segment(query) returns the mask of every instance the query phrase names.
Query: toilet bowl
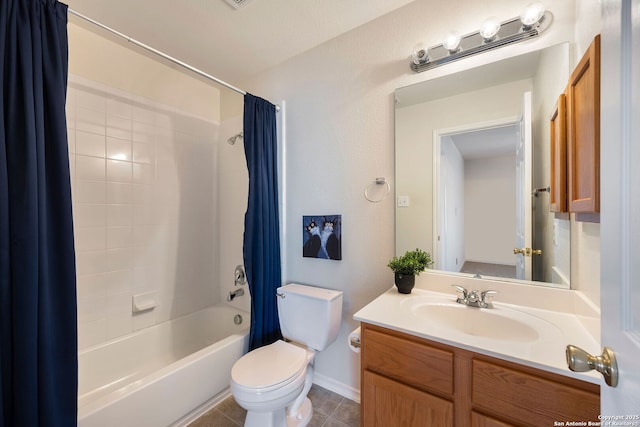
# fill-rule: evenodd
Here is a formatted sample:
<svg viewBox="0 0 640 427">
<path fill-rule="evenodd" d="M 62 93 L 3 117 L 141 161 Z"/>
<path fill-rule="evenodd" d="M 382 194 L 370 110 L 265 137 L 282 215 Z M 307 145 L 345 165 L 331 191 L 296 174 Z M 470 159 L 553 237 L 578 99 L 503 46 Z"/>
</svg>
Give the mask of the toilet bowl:
<svg viewBox="0 0 640 427">
<path fill-rule="evenodd" d="M 342 304 L 342 292 L 326 289 L 294 284 L 290 284 L 277 289 L 279 318 L 283 336 L 289 341 L 279 340 L 274 343 L 254 350 L 241 357 L 234 365 L 231 372 L 230 389 L 237 403 L 248 411 L 244 427 L 305 427 L 309 422 L 313 413 L 311 403 L 307 395 L 313 383 L 313 363 L 316 352 L 322 350 L 335 341 L 340 327 Z"/>
<path fill-rule="evenodd" d="M 255 350 L 249 353 L 242 358 L 233 366 L 231 374 L 231 391 L 237 403 L 248 411 L 245 426 L 277 427 L 286 425 L 288 427 L 306 425 L 312 414 L 310 405 L 300 405 L 294 406 L 300 396 L 306 397 L 308 390 L 303 394 L 309 374 L 314 356 L 314 352 L 283 341 L 277 341 L 272 344 Z M 308 407 L 308 414 L 304 411 Z"/>
</svg>

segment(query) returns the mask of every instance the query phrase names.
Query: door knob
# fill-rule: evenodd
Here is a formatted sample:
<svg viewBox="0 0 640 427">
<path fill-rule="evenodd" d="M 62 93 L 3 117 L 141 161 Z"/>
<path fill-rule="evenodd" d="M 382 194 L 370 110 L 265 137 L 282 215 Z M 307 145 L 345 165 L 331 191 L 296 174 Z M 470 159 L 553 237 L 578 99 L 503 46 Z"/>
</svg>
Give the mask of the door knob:
<svg viewBox="0 0 640 427">
<path fill-rule="evenodd" d="M 602 354 L 599 356 L 592 356 L 584 350 L 578 347 L 569 344 L 566 348 L 566 358 L 569 369 L 576 372 L 583 372 L 595 369 L 602 374 L 605 380 L 606 384 L 612 387 L 616 387 L 618 382 L 618 369 L 615 354 L 609 347 L 604 347 Z"/>
<path fill-rule="evenodd" d="M 514 248 L 513 251 L 514 254 L 523 254 L 524 256 L 525 252 L 525 248 Z"/>
</svg>

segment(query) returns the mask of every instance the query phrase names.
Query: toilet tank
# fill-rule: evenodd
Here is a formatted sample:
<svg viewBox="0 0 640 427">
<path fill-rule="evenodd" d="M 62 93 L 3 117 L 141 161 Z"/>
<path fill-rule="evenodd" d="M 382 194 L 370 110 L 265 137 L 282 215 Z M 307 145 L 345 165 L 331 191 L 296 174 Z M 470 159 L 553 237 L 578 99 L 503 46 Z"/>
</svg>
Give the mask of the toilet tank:
<svg viewBox="0 0 640 427">
<path fill-rule="evenodd" d="M 314 350 L 321 351 L 334 342 L 338 335 L 341 322 L 343 293 L 339 291 L 298 284 L 289 284 L 277 289 L 277 302 L 279 319 L 282 333 L 284 337 L 297 343 L 303 344 Z"/>
</svg>

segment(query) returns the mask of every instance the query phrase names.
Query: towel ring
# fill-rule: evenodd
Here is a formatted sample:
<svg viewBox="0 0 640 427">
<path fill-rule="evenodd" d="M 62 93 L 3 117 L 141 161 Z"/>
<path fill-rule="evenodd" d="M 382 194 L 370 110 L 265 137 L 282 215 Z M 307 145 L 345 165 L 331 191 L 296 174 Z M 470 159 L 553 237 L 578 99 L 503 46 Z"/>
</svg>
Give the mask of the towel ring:
<svg viewBox="0 0 640 427">
<path fill-rule="evenodd" d="M 364 193 L 364 197 L 369 201 L 373 203 L 378 203 L 385 199 L 391 190 L 390 185 L 384 177 L 378 177 L 365 187 Z M 380 185 L 386 185 L 386 192 L 380 199 L 375 199 L 370 196 L 369 191 L 373 185 L 379 186 Z"/>
</svg>

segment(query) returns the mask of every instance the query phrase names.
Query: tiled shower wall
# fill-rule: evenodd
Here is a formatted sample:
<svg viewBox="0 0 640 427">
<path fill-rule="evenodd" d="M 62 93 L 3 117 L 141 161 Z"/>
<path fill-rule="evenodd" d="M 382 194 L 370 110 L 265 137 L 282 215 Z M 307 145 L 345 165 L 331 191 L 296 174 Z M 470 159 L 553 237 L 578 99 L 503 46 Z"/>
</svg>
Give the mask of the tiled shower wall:
<svg viewBox="0 0 640 427">
<path fill-rule="evenodd" d="M 85 348 L 197 310 L 219 302 L 217 225 L 218 221 L 216 171 L 219 124 L 74 76 L 69 77 L 67 111 L 77 268 L 79 348 Z M 149 292 L 157 292 L 159 305 L 150 311 L 132 313 L 132 296 Z"/>
</svg>

